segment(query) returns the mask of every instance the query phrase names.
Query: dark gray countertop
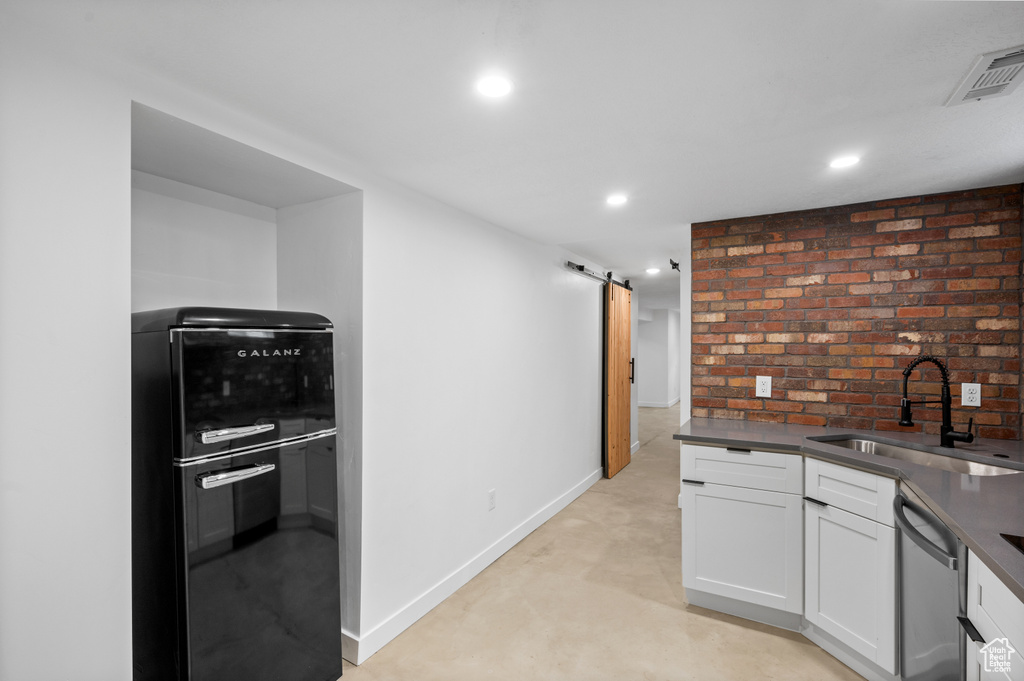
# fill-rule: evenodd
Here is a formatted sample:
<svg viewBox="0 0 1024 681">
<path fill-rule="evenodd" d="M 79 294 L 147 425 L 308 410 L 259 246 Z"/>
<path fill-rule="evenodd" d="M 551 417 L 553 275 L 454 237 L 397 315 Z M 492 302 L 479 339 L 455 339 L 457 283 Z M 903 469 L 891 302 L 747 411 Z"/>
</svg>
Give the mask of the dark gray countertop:
<svg viewBox="0 0 1024 681">
<path fill-rule="evenodd" d="M 979 440 L 969 445 L 958 443 L 955 451 L 938 447 L 938 435 L 904 432 L 871 431 L 719 419 L 694 418 L 683 424 L 673 438 L 686 442 L 800 454 L 866 470 L 897 479 L 920 496 L 925 503 L 1006 585 L 1020 600 L 1024 602 L 1024 554 L 1001 537 L 1000 533 L 1024 536 L 1024 473 L 993 476 L 976 476 L 950 472 L 814 441 L 807 438 L 849 433 L 866 436 L 898 445 L 907 445 L 932 452 L 1024 471 L 1024 441 Z"/>
</svg>

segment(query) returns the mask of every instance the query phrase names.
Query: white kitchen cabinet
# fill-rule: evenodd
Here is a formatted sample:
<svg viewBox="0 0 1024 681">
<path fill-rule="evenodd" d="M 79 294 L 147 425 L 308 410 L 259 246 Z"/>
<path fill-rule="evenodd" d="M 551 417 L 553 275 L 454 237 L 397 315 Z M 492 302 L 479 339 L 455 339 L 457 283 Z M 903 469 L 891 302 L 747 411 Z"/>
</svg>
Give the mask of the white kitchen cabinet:
<svg viewBox="0 0 1024 681">
<path fill-rule="evenodd" d="M 708 602 L 697 596 L 705 594 L 780 612 L 801 614 L 803 605 L 803 558 L 801 493 L 802 489 L 802 468 L 800 455 L 731 449 L 683 444 L 681 450 L 682 559 L 683 584 L 691 601 Z M 750 616 L 772 618 L 763 612 Z M 729 607 L 717 600 L 722 609 Z"/>
<path fill-rule="evenodd" d="M 808 457 L 805 462 L 804 540 L 805 544 L 804 618 L 813 627 L 830 635 L 850 651 L 890 674 L 895 674 L 897 664 L 896 555 L 896 532 L 893 526 L 892 502 L 897 490 L 895 480 Z"/>
<path fill-rule="evenodd" d="M 988 679 L 1009 679 L 1013 681 L 1024 681 L 1024 605 L 974 553 L 970 552 L 968 557 L 967 598 L 967 615 L 984 639 L 982 643 L 972 641 L 968 637 L 966 654 L 967 680 L 972 681 L 984 681 Z"/>
<path fill-rule="evenodd" d="M 800 497 L 792 494 L 712 484 L 683 484 L 681 497 L 683 562 L 683 587 L 792 613 L 802 613 L 802 514 Z"/>
</svg>

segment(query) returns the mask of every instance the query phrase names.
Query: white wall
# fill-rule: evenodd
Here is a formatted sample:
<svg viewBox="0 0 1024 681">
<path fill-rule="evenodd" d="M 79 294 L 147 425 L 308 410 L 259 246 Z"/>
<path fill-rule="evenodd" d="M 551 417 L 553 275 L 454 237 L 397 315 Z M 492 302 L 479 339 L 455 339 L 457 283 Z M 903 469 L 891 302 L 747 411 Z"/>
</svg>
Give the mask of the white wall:
<svg viewBox="0 0 1024 681">
<path fill-rule="evenodd" d="M 202 305 L 262 309 L 277 309 L 277 236 L 276 213 L 273 209 L 133 170 L 131 209 L 131 275 L 132 311 L 191 305 Z"/>
<path fill-rule="evenodd" d="M 600 477 L 600 305 L 601 287 L 565 269 L 566 252 L 537 244 L 415 195 L 382 197 L 367 191 L 365 198 L 364 317 L 363 582 L 361 658 L 364 646 L 371 652 L 464 583 L 484 566 L 595 482 Z M 488 491 L 495 489 L 497 509 L 488 511 Z"/>
<path fill-rule="evenodd" d="M 679 313 L 673 310 L 657 309 L 649 311 L 650 321 L 641 322 L 639 332 L 640 340 L 637 366 L 639 402 L 640 406 L 667 408 L 679 402 Z"/>
<path fill-rule="evenodd" d="M 114 681 L 131 678 L 130 495 L 129 491 L 131 251 L 130 111 L 133 99 L 363 190 L 362 487 L 359 613 L 350 644 L 362 660 L 596 480 L 600 470 L 600 287 L 564 269 L 565 252 L 535 244 L 395 185 L 322 145 L 269 125 L 257 117 L 127 65 L 94 63 L 89 56 L 5 16 L 0 23 L 0 259 L 0 630 L 0 679 Z M 496 489 L 497 509 L 487 512 L 487 490 Z"/>
<path fill-rule="evenodd" d="M 66 62 L 56 63 L 47 50 L 29 47 L 39 38 L 0 17 L 0 223 L 0 606 L 0 679 L 23 681 L 66 679 L 105 681 L 131 678 L 130 599 L 130 108 L 117 85 Z"/>
</svg>

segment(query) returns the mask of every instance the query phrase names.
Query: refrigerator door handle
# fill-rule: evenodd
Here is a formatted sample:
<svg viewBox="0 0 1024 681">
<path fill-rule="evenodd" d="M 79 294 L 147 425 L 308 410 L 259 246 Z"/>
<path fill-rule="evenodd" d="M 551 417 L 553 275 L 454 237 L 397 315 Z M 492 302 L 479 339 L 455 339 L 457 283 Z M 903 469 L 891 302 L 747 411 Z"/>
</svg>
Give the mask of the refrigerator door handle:
<svg viewBox="0 0 1024 681">
<path fill-rule="evenodd" d="M 195 484 L 202 489 L 210 489 L 231 484 L 267 473 L 275 469 L 277 465 L 261 463 L 234 469 L 216 472 L 209 472 L 195 476 Z"/>
<path fill-rule="evenodd" d="M 202 444 L 209 444 L 229 440 L 251 436 L 269 431 L 275 429 L 275 424 L 271 423 L 257 424 L 213 430 L 200 431 L 195 434 Z"/>
</svg>

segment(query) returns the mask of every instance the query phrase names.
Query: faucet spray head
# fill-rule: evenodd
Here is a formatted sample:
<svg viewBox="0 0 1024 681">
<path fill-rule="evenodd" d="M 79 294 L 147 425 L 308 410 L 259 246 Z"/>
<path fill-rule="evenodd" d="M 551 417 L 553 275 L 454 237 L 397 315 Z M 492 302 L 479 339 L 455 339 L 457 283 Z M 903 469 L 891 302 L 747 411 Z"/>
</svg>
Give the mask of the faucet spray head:
<svg viewBox="0 0 1024 681">
<path fill-rule="evenodd" d="M 911 404 L 910 400 L 906 398 L 902 398 L 901 403 L 901 417 L 899 423 L 900 426 L 905 427 L 913 427 L 914 425 L 912 419 Z"/>
</svg>

